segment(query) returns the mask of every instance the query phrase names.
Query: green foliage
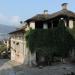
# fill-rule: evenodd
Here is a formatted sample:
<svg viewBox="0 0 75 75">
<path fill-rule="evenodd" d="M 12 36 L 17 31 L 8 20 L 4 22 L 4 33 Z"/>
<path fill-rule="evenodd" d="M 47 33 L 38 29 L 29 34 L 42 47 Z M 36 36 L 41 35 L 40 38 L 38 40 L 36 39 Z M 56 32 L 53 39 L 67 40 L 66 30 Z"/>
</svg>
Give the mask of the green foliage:
<svg viewBox="0 0 75 75">
<path fill-rule="evenodd" d="M 26 36 L 27 45 L 32 53 L 36 51 L 37 52 L 39 56 L 45 56 L 49 57 L 56 56 L 64 57 L 67 56 L 67 55 L 70 49 L 71 50 L 73 47 L 74 49 L 75 43 L 74 39 L 72 35 L 73 33 L 74 35 L 75 30 L 73 31 L 70 30 L 70 32 L 68 28 L 65 28 L 65 25 L 63 21 L 60 21 L 57 28 L 49 29 L 37 29 L 33 30 L 31 29 L 28 31 L 27 32 L 25 38 Z"/>
<path fill-rule="evenodd" d="M 0 45 L 0 54 L 4 51 L 6 50 L 6 46 L 4 45 Z"/>
</svg>

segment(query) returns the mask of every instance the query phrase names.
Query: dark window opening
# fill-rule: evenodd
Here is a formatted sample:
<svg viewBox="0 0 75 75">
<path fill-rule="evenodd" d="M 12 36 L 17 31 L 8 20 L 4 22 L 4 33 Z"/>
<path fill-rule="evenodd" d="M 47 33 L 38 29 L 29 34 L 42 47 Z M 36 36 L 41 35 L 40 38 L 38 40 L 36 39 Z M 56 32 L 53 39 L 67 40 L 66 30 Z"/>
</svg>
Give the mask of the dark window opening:
<svg viewBox="0 0 75 75">
<path fill-rule="evenodd" d="M 52 26 L 51 22 L 48 22 L 48 28 L 52 28 Z"/>
<path fill-rule="evenodd" d="M 19 45 L 19 42 L 17 42 L 16 45 Z"/>
<path fill-rule="evenodd" d="M 53 23 L 53 27 L 57 27 L 59 23 L 59 20 L 54 20 Z"/>
<path fill-rule="evenodd" d="M 15 44 L 15 41 L 12 42 Z"/>
<path fill-rule="evenodd" d="M 41 22 L 36 22 L 35 25 L 35 29 L 43 29 L 43 23 Z"/>
<path fill-rule="evenodd" d="M 67 27 L 69 27 L 69 20 L 67 20 L 66 23 L 67 23 Z"/>
</svg>

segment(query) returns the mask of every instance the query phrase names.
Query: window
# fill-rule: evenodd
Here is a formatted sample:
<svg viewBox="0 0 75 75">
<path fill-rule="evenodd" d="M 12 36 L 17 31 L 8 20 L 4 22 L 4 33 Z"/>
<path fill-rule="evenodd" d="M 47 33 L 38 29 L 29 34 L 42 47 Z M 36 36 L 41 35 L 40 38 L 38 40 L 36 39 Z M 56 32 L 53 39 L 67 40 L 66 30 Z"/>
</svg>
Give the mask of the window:
<svg viewBox="0 0 75 75">
<path fill-rule="evenodd" d="M 16 45 L 19 45 L 19 42 L 17 42 Z"/>
<path fill-rule="evenodd" d="M 53 20 L 53 27 L 57 27 L 59 23 L 59 20 Z"/>
<path fill-rule="evenodd" d="M 15 41 L 13 41 L 13 44 L 15 44 Z"/>
<path fill-rule="evenodd" d="M 51 22 L 48 22 L 48 28 L 52 28 Z"/>
<path fill-rule="evenodd" d="M 38 29 L 43 29 L 43 23 L 41 22 L 36 22 L 35 24 L 35 28 Z"/>
</svg>

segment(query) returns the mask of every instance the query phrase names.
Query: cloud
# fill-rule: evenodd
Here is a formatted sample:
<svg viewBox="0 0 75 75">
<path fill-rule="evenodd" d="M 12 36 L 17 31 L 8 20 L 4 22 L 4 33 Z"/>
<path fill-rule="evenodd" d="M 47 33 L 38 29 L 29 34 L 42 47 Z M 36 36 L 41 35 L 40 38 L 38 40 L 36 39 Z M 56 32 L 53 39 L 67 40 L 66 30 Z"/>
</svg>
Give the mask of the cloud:
<svg viewBox="0 0 75 75">
<path fill-rule="evenodd" d="M 0 13 L 0 24 L 13 25 L 18 26 L 21 19 L 19 16 L 5 16 L 4 14 Z"/>
</svg>

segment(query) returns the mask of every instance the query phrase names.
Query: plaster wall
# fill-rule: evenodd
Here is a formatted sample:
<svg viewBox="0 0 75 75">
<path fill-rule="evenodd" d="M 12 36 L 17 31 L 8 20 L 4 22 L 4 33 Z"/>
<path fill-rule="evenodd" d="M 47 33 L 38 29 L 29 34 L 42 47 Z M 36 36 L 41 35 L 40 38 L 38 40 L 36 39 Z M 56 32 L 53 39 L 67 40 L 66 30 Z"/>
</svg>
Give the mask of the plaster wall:
<svg viewBox="0 0 75 75">
<path fill-rule="evenodd" d="M 35 29 L 35 22 L 30 22 L 30 28 Z"/>
<path fill-rule="evenodd" d="M 71 28 L 72 30 L 73 26 L 73 20 L 69 20 L 69 28 Z"/>
<path fill-rule="evenodd" d="M 43 29 L 48 29 L 48 24 L 44 23 L 43 25 Z"/>
</svg>

